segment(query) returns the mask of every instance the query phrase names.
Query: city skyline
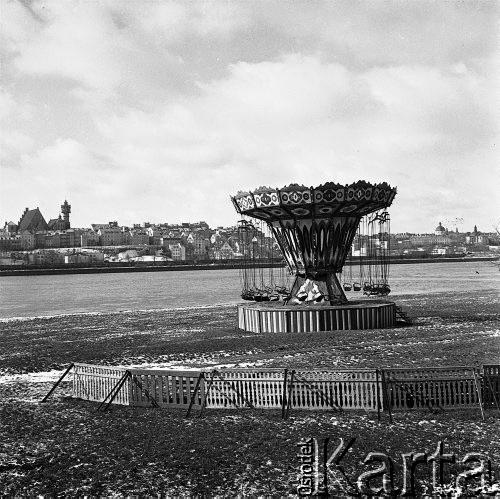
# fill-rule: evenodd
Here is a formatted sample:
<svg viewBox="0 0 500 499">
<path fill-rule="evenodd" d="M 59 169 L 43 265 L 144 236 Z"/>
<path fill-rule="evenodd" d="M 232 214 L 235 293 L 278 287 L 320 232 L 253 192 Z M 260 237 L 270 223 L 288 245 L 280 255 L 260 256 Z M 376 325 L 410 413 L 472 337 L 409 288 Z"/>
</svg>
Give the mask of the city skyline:
<svg viewBox="0 0 500 499">
<path fill-rule="evenodd" d="M 84 229 L 89 229 L 99 225 L 133 228 L 142 227 L 140 228 L 166 226 L 182 228 L 187 228 L 201 224 L 205 224 L 212 230 L 223 228 L 238 227 L 238 222 L 236 221 L 227 225 L 219 224 L 212 225 L 203 220 L 162 220 L 164 221 L 150 219 L 142 221 L 134 221 L 129 224 L 121 223 L 120 220 L 112 220 L 104 221 L 105 217 L 101 217 L 101 219 L 88 222 L 84 225 L 77 226 L 72 223 L 71 228 Z M 466 227 L 460 231 L 459 226 L 463 226 L 463 220 L 457 218 L 437 222 L 431 221 L 426 230 L 419 233 L 426 234 L 433 233 L 440 228 L 444 231 L 448 232 L 471 233 L 477 231 L 483 233 L 499 234 L 499 226 L 491 228 L 478 228 L 476 223 L 472 228 Z M 54 221 L 59 217 L 70 223 L 69 216 L 71 212 L 71 208 L 66 198 L 58 213 L 53 219 L 49 219 L 39 207 L 25 207 L 20 216 L 22 219 L 26 211 L 39 210 L 45 222 Z M 11 218 L 5 217 L 4 222 L 0 217 L 0 230 L 5 229 L 4 225 L 13 223 L 17 225 L 20 220 L 18 217 Z M 50 226 L 45 230 L 53 231 L 67 230 L 60 227 L 52 228 Z M 403 234 L 412 232 L 407 230 L 403 230 L 398 232 L 391 232 Z M 436 222 L 438 226 L 433 228 Z M 65 213 L 62 212 L 65 207 Z"/>
<path fill-rule="evenodd" d="M 26 206 L 37 207 L 49 218 L 56 216 L 62 199 L 73 204 L 72 225 L 79 227 L 116 220 L 122 225 L 171 219 L 172 223 L 205 220 L 211 227 L 234 225 L 239 218 L 228 196 L 264 185 L 279 187 L 295 182 L 315 186 L 331 180 L 344 184 L 360 180 L 387 182 L 399 190 L 390 211 L 393 232 L 429 233 L 440 220 L 451 229 L 493 231 L 500 219 L 499 201 L 498 134 L 499 5 L 495 2 L 295 2 L 291 3 L 197 2 L 20 2 L 1 0 L 0 28 L 2 67 L 0 110 L 3 131 L 0 137 L 0 217 L 15 224 Z"/>
</svg>

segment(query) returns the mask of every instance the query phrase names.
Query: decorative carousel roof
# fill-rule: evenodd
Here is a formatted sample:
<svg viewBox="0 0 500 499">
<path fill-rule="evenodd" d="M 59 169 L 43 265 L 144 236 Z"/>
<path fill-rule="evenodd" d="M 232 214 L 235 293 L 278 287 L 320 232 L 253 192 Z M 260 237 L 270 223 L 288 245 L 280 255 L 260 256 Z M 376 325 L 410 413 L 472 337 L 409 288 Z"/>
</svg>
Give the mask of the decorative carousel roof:
<svg viewBox="0 0 500 499">
<path fill-rule="evenodd" d="M 352 184 L 344 186 L 333 182 L 328 182 L 317 187 L 307 187 L 303 185 L 291 184 L 280 189 L 267 187 L 261 187 L 250 192 L 239 191 L 235 196 L 231 198 L 236 210 L 241 214 L 268 221 L 283 219 L 312 218 L 310 217 L 328 218 L 335 216 L 355 216 L 360 217 L 377 210 L 386 208 L 391 205 L 397 191 L 385 182 L 373 184 L 361 180 Z"/>
</svg>

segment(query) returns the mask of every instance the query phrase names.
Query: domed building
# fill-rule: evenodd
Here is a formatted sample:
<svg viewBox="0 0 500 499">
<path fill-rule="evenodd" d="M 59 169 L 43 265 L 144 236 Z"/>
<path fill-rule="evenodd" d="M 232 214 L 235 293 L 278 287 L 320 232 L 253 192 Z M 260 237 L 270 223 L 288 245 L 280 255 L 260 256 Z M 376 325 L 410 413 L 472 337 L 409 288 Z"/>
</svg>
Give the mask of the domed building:
<svg viewBox="0 0 500 499">
<path fill-rule="evenodd" d="M 436 227 L 435 231 L 435 235 L 438 236 L 443 236 L 447 232 L 445 228 L 443 227 L 441 222 L 438 223 L 440 224 Z"/>
</svg>

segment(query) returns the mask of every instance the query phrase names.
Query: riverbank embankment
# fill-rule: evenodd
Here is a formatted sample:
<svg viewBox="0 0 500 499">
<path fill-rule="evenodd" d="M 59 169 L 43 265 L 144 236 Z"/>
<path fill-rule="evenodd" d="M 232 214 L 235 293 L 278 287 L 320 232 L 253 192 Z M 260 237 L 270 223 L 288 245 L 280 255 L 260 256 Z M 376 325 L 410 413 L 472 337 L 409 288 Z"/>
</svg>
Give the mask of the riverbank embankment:
<svg viewBox="0 0 500 499">
<path fill-rule="evenodd" d="M 127 273 L 140 272 L 190 271 L 206 270 L 241 269 L 245 268 L 249 265 L 242 262 L 233 262 L 221 264 L 217 263 L 203 264 L 171 264 L 133 265 L 129 264 L 117 265 L 79 266 L 48 268 L 30 268 L 0 269 L 0 276 L 56 275 L 77 274 Z M 390 259 L 390 264 L 418 264 L 433 263 L 466 262 L 493 261 L 499 261 L 500 257 L 486 257 L 461 257 L 455 258 L 451 257 L 435 258 L 398 258 Z M 285 267 L 280 263 L 262 263 L 255 266 L 267 268 L 271 267 L 276 268 Z M 350 262 L 346 262 L 346 265 L 358 265 L 359 261 L 354 260 Z M 365 259 L 362 263 L 369 264 L 371 260 Z"/>
</svg>

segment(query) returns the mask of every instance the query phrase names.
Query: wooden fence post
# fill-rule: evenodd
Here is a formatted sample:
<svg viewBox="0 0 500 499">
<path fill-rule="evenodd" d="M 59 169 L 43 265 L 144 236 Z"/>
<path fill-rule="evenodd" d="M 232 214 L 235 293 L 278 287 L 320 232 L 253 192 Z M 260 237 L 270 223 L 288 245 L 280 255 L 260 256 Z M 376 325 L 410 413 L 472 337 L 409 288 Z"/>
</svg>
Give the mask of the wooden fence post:
<svg viewBox="0 0 500 499">
<path fill-rule="evenodd" d="M 109 393 L 108 393 L 95 412 L 98 412 L 105 403 L 109 396 L 111 398 L 103 410 L 106 411 L 119 392 L 128 377 L 132 377 L 130 371 L 126 370 L 123 376 L 119 380 Z"/>
<path fill-rule="evenodd" d="M 487 380 L 491 391 L 492 396 L 496 406 L 499 413 L 500 415 L 500 407 L 495 391 L 493 386 L 488 372 L 486 371 L 488 370 L 484 370 L 484 378 L 485 376 Z"/>
<path fill-rule="evenodd" d="M 74 365 L 74 363 L 71 363 L 69 367 L 67 368 L 63 374 L 58 380 L 47 394 L 41 401 L 41 403 L 44 403 L 50 396 L 66 376 Z"/>
<path fill-rule="evenodd" d="M 211 372 L 211 376 L 205 392 L 203 398 L 201 407 L 199 417 L 201 417 L 203 412 L 206 405 L 206 400 L 208 396 L 211 387 L 213 383 L 214 378 L 216 371 L 214 368 Z"/>
<path fill-rule="evenodd" d="M 145 394 L 147 399 L 150 400 L 152 406 L 159 409 L 159 405 L 155 398 L 151 395 L 147 389 L 143 388 L 143 386 L 141 382 L 131 373 L 130 378 L 135 385 L 142 391 L 144 391 L 144 395 Z"/>
<path fill-rule="evenodd" d="M 380 423 L 381 416 L 380 411 L 380 396 L 379 377 L 379 370 L 377 367 L 376 372 L 376 397 L 377 415 L 377 419 Z"/>
<path fill-rule="evenodd" d="M 478 381 L 476 370 L 477 369 L 473 368 L 473 373 L 475 385 L 478 396 L 479 402 L 482 418 L 483 422 L 485 419 L 484 409 L 483 407 L 482 398 L 480 388 Z"/>
<path fill-rule="evenodd" d="M 393 422 L 391 405 L 391 401 L 389 397 L 384 369 L 382 369 L 381 372 L 382 380 L 383 402 L 387 407 L 389 414 L 390 423 L 392 424 Z"/>
<path fill-rule="evenodd" d="M 194 404 L 196 395 L 197 391 L 198 392 L 202 379 L 204 382 L 204 373 L 200 372 L 192 395 L 191 398 L 188 410 L 185 417 L 189 418 L 191 410 Z"/>
<path fill-rule="evenodd" d="M 285 419 L 285 414 L 287 399 L 286 393 L 287 383 L 288 369 L 284 369 L 284 375 L 282 393 L 282 411 L 281 415 L 282 419 Z"/>
<path fill-rule="evenodd" d="M 292 397 L 292 392 L 294 380 L 295 370 L 292 370 L 291 375 L 288 393 L 287 407 L 285 417 L 285 419 L 288 419 L 291 407 Z"/>
</svg>

